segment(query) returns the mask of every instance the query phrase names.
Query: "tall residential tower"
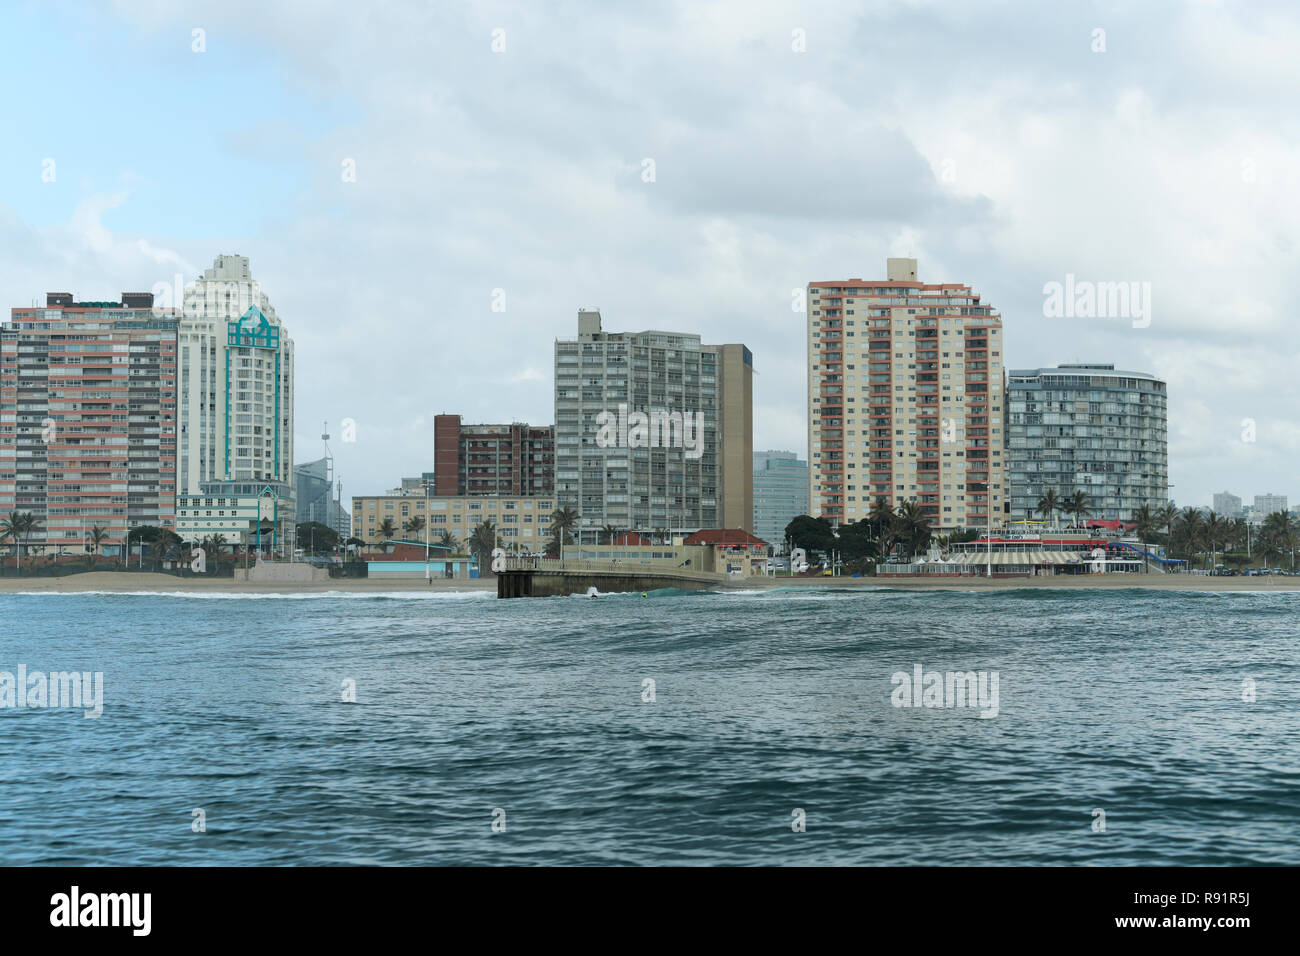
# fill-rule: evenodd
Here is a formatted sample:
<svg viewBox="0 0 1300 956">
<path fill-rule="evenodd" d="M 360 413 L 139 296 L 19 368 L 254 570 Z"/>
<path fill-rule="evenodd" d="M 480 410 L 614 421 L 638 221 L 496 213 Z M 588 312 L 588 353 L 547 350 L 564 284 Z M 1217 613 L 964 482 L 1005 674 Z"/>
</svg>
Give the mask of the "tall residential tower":
<svg viewBox="0 0 1300 956">
<path fill-rule="evenodd" d="M 657 331 L 617 333 L 603 331 L 599 311 L 579 310 L 578 338 L 555 342 L 555 490 L 558 507 L 570 507 L 579 514 L 583 529 L 589 536 L 605 525 L 648 534 L 660 529 L 683 532 L 722 527 L 752 531 L 753 520 L 752 435 L 752 352 L 742 344 L 704 345 L 698 335 Z"/>
<path fill-rule="evenodd" d="M 1011 515 L 1016 521 L 1039 517 L 1038 504 L 1049 490 L 1062 500 L 1082 491 L 1088 498 L 1088 518 L 1129 521 L 1144 504 L 1154 511 L 1166 504 L 1168 497 L 1167 443 L 1167 400 L 1165 383 L 1145 372 L 1117 371 L 1112 364 L 1070 364 L 1052 368 L 1008 371 L 1008 444 Z"/>
<path fill-rule="evenodd" d="M 259 284 L 252 279 L 247 256 L 219 255 L 199 280 L 186 289 L 180 331 L 181 402 L 180 417 L 180 494 L 185 500 L 178 504 L 178 534 L 190 541 L 211 533 L 248 529 L 259 547 L 284 551 L 290 545 L 294 518 L 293 483 L 294 363 L 292 342 Z M 252 504 L 259 520 L 251 522 L 246 518 Z"/>
<path fill-rule="evenodd" d="M 154 311 L 152 293 L 123 293 L 121 301 L 76 302 L 70 293 L 49 293 L 44 307 L 13 308 L 11 321 L 0 330 L 0 512 L 31 512 L 37 523 L 26 542 L 81 554 L 96 527 L 107 535 L 99 544 L 100 553 L 122 553 L 129 531 L 145 525 L 173 530 L 176 493 L 177 317 L 171 309 Z"/>
<path fill-rule="evenodd" d="M 884 498 L 894 507 L 914 502 L 933 528 L 954 529 L 1002 524 L 1006 498 L 1003 421 L 1001 316 L 965 284 L 925 284 L 917 281 L 917 260 L 890 258 L 885 280 L 839 279 L 808 284 L 809 513 L 837 526 L 866 518 L 874 499 Z"/>
</svg>

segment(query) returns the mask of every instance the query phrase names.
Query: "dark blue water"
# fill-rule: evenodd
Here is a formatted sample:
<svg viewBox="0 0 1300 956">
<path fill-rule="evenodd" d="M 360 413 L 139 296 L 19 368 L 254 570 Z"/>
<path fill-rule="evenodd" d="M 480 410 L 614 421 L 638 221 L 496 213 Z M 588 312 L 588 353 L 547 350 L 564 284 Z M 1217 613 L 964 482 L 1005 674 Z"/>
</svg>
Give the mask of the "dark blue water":
<svg viewBox="0 0 1300 956">
<path fill-rule="evenodd" d="M 1299 595 L 1024 590 L 997 593 L 844 591 L 664 595 L 500 601 L 486 594 L 298 597 L 59 595 L 1 596 L 0 669 L 103 671 L 106 704 L 99 720 L 68 709 L 0 709 L 0 864 L 1300 864 Z M 891 674 L 927 669 L 998 672 L 999 708 L 988 720 L 968 708 L 898 708 L 891 704 Z M 355 680 L 357 702 L 342 702 L 343 681 Z M 206 833 L 191 831 L 195 808 L 206 813 Z M 806 814 L 806 833 L 791 830 L 796 807 Z M 1246 678 L 1255 681 L 1256 701 L 1242 701 Z M 1094 809 L 1105 810 L 1105 832 L 1094 832 Z M 654 680 L 655 701 L 642 701 L 646 679 Z M 505 832 L 492 831 L 497 809 L 504 811 Z"/>
</svg>

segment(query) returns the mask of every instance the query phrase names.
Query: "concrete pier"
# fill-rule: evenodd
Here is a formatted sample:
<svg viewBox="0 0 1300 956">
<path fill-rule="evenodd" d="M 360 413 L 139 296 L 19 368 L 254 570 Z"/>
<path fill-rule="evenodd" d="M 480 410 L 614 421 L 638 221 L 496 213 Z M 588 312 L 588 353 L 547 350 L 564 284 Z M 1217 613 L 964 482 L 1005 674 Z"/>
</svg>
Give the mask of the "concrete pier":
<svg viewBox="0 0 1300 956">
<path fill-rule="evenodd" d="M 592 586 L 601 592 L 641 592 L 669 588 L 700 590 L 724 583 L 724 576 L 716 574 L 649 571 L 598 571 L 576 569 L 572 570 L 508 570 L 497 574 L 498 598 L 566 596 L 572 594 L 586 594 Z"/>
</svg>

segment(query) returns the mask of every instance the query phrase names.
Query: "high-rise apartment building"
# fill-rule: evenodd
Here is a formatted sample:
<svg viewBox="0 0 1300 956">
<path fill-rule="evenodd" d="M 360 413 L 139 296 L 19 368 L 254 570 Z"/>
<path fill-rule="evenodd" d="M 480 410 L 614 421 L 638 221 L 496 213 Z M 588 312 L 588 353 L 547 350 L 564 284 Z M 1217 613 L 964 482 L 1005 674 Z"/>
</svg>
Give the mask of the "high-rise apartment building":
<svg viewBox="0 0 1300 956">
<path fill-rule="evenodd" d="M 1002 326 L 1000 315 L 963 284 L 925 284 L 917 281 L 917 260 L 890 258 L 885 280 L 839 279 L 808 284 L 808 383 L 810 491 L 808 512 L 837 526 L 866 518 L 874 499 L 885 498 L 894 507 L 913 501 L 934 529 L 954 529 L 1003 523 L 1006 494 L 1003 423 Z"/>
<path fill-rule="evenodd" d="M 1225 491 L 1213 494 L 1213 510 L 1221 516 L 1235 518 L 1240 516 L 1242 512 L 1242 498 Z"/>
<path fill-rule="evenodd" d="M 449 496 L 538 495 L 551 496 L 554 492 L 554 428 L 550 426 L 539 427 L 521 423 L 464 425 L 459 415 L 441 414 L 435 416 L 434 481 L 433 494 Z"/>
<path fill-rule="evenodd" d="M 1011 488 L 1011 514 L 1014 519 L 1038 518 L 1038 503 L 1050 489 L 1062 500 L 1082 491 L 1090 498 L 1089 518 L 1130 521 L 1139 507 L 1161 508 L 1168 500 L 1166 384 L 1147 373 L 1116 370 L 1112 364 L 1075 364 L 1049 368 L 1009 371 L 1007 388 L 1009 477 Z"/>
<path fill-rule="evenodd" d="M 247 510 L 247 499 L 255 497 L 258 519 L 249 531 L 263 549 L 284 552 L 291 544 L 295 507 L 293 499 L 294 346 L 259 283 L 252 279 L 247 256 L 221 255 L 185 293 L 179 343 L 181 384 L 180 491 L 189 499 L 180 532 L 188 541 L 203 536 L 214 498 L 238 498 L 240 514 Z"/>
<path fill-rule="evenodd" d="M 1267 494 L 1254 496 L 1254 506 L 1257 514 L 1265 516 L 1278 512 L 1284 512 L 1288 510 L 1288 496 L 1269 493 Z"/>
<path fill-rule="evenodd" d="M 760 451 L 753 454 L 754 534 L 772 546 L 782 546 L 786 527 L 793 518 L 806 513 L 809 501 L 809 464 L 790 451 Z"/>
<path fill-rule="evenodd" d="M 81 554 L 95 526 L 107 533 L 99 552 L 121 554 L 130 529 L 146 526 L 174 529 L 177 455 L 177 316 L 170 310 L 153 310 L 151 293 L 124 293 L 120 302 L 76 302 L 70 293 L 49 293 L 44 308 L 13 308 L 10 321 L 0 328 L 0 512 L 29 512 L 38 520 L 28 543 Z"/>
<path fill-rule="evenodd" d="M 752 352 L 742 344 L 705 345 L 698 335 L 657 331 L 617 333 L 603 331 L 599 311 L 579 310 L 577 339 L 557 340 L 555 347 L 555 488 L 557 507 L 569 507 L 578 512 L 586 536 L 609 524 L 623 530 L 649 533 L 662 528 L 685 532 L 718 527 L 753 529 L 752 441 Z"/>
</svg>

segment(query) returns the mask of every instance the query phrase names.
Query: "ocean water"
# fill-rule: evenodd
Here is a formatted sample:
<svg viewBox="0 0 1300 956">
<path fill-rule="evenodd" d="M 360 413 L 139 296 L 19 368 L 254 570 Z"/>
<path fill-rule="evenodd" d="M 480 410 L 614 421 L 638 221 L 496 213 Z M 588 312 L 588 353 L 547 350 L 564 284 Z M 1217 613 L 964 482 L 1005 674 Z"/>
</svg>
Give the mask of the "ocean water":
<svg viewBox="0 0 1300 956">
<path fill-rule="evenodd" d="M 103 714 L 90 720 L 79 709 L 0 708 L 0 864 L 666 864 L 1215 865 L 1300 863 L 1300 594 L 1123 591 L 905 592 L 802 589 L 759 593 L 676 593 L 500 601 L 485 592 L 303 595 L 1 595 L 0 670 L 103 672 Z M 998 708 L 897 706 L 896 673 L 912 674 L 929 670 L 997 673 Z"/>
</svg>

